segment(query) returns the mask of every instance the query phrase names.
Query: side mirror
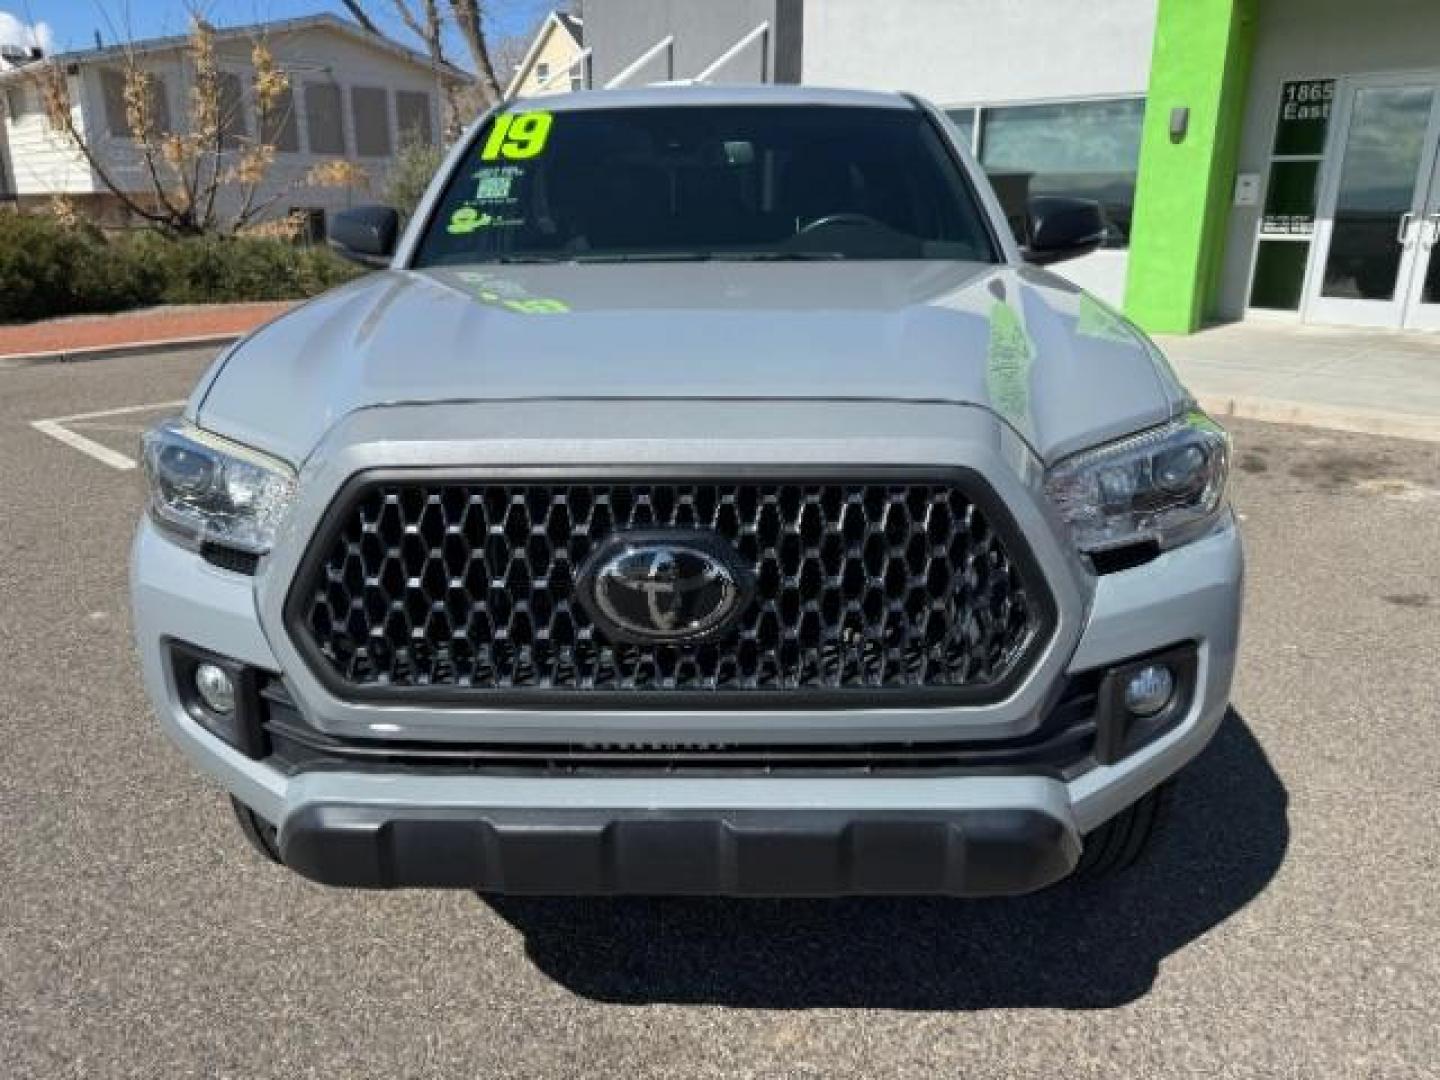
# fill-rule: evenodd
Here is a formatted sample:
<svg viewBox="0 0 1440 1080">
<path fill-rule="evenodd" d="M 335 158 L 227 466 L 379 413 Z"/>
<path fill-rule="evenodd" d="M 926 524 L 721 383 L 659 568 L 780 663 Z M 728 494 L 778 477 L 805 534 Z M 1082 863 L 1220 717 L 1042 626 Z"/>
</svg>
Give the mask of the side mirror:
<svg viewBox="0 0 1440 1080">
<path fill-rule="evenodd" d="M 390 207 L 376 205 L 356 207 L 336 214 L 331 220 L 328 241 L 333 250 L 346 259 L 369 267 L 383 267 L 388 265 L 395 251 L 400 229 L 400 216 L 398 211 Z"/>
<path fill-rule="evenodd" d="M 1023 250 L 1026 261 L 1039 265 L 1049 265 L 1091 253 L 1101 247 L 1107 235 L 1108 225 L 1099 204 L 1091 200 L 1059 196 L 1033 196 L 1028 203 L 1027 226 L 1028 242 Z"/>
</svg>

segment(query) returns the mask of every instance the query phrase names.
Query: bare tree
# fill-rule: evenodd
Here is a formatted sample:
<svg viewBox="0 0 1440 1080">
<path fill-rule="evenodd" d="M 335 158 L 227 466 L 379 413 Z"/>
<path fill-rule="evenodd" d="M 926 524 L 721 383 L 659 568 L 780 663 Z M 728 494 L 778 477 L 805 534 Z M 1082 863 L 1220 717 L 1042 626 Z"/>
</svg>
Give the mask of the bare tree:
<svg viewBox="0 0 1440 1080">
<path fill-rule="evenodd" d="M 469 50 L 483 98 L 488 104 L 499 99 L 501 92 L 491 60 L 483 24 L 481 9 L 478 0 L 451 0 L 457 27 Z"/>
<path fill-rule="evenodd" d="M 445 31 L 447 21 L 452 25 L 466 49 L 474 69 L 474 81 L 481 103 L 488 106 L 501 98 L 501 88 L 492 62 L 486 26 L 485 7 L 481 0 L 388 0 L 389 4 L 409 31 L 421 40 L 433 62 L 438 65 L 449 63 L 445 50 Z M 379 33 L 370 10 L 385 0 L 342 0 L 346 8 L 364 28 Z"/>
<path fill-rule="evenodd" d="M 533 35 L 517 34 L 499 38 L 493 41 L 491 52 L 496 77 L 501 85 L 508 85 L 528 51 Z"/>
<path fill-rule="evenodd" d="M 238 96 L 226 95 L 217 59 L 215 30 L 208 23 L 196 18 L 184 54 L 190 90 L 181 125 L 160 125 L 168 110 L 160 107 L 159 86 L 153 74 L 142 67 L 136 52 L 127 48 L 122 59 L 124 116 L 144 177 L 139 190 L 118 180 L 111 166 L 75 121 L 68 77 L 62 66 L 50 61 L 41 72 L 42 91 L 50 125 L 73 145 L 103 185 L 131 214 L 164 231 L 181 235 L 244 231 L 253 227 L 280 201 L 301 187 L 349 187 L 364 182 L 364 172 L 351 162 L 338 159 L 316 165 L 302 178 L 274 185 L 264 194 L 277 151 L 273 139 L 285 123 L 281 110 L 290 108 L 289 77 L 278 66 L 264 37 L 252 41 L 250 91 L 260 125 L 254 138 L 242 134 L 234 111 L 240 107 Z M 221 188 L 229 185 L 237 189 L 238 207 L 224 218 L 217 210 Z"/>
</svg>

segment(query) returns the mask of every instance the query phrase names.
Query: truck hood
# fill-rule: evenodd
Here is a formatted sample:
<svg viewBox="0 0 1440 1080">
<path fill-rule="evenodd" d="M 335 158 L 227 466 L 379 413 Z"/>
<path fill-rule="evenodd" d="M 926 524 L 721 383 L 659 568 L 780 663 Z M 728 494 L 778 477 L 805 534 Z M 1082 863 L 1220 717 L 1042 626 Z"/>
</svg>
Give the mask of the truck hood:
<svg viewBox="0 0 1440 1080">
<path fill-rule="evenodd" d="M 1063 279 L 1028 267 L 932 262 L 542 264 L 380 272 L 305 304 L 254 333 L 226 356 L 192 401 L 192 413 L 205 428 L 300 464 L 338 420 L 355 410 L 388 405 L 448 401 L 652 399 L 802 399 L 940 401 L 985 407 L 1005 418 L 1045 461 L 1168 419 L 1186 397 L 1156 348 L 1123 318 Z"/>
</svg>

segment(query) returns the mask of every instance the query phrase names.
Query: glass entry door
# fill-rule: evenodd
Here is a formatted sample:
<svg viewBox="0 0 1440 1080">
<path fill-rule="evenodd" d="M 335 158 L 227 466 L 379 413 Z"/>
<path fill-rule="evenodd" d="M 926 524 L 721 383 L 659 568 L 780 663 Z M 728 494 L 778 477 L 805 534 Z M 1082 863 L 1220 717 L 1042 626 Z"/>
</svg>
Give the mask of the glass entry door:
<svg viewBox="0 0 1440 1080">
<path fill-rule="evenodd" d="M 1440 77 L 1380 77 L 1352 81 L 1343 93 L 1339 123 L 1340 158 L 1321 195 L 1317 240 L 1304 315 L 1307 321 L 1400 328 L 1410 322 L 1419 271 L 1436 245 L 1424 246 L 1440 224 L 1426 221 L 1432 193 L 1440 128 Z"/>
<path fill-rule="evenodd" d="M 1404 326 L 1417 329 L 1440 330 L 1440 147 L 1437 147 L 1430 183 L 1429 197 L 1414 227 L 1416 250 L 1410 297 L 1405 314 Z"/>
</svg>

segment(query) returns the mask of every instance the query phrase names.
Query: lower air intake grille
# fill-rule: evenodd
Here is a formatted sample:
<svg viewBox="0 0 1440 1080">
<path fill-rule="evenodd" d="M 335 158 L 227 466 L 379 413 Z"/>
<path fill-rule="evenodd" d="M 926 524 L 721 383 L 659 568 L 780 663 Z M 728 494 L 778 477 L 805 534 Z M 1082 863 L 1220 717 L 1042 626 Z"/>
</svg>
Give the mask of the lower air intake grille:
<svg viewBox="0 0 1440 1080">
<path fill-rule="evenodd" d="M 297 577 L 286 607 L 291 633 L 321 678 L 340 696 L 389 699 L 416 696 L 482 704 L 500 697 L 528 702 L 549 698 L 594 704 L 597 695 L 689 694 L 686 705 L 753 703 L 768 694 L 800 707 L 822 697 L 858 704 L 870 698 L 892 703 L 907 691 L 941 701 L 990 699 L 1006 693 L 1048 634 L 1054 615 L 1049 592 L 1004 513 L 973 474 L 947 473 L 935 478 L 819 479 L 564 480 L 362 476 L 338 496 Z M 680 644 L 626 644 L 609 641 L 578 601 L 576 574 L 596 547 L 623 530 L 685 530 L 723 538 L 754 585 L 753 595 L 729 628 L 713 640 Z"/>
</svg>

